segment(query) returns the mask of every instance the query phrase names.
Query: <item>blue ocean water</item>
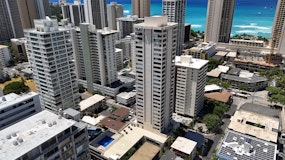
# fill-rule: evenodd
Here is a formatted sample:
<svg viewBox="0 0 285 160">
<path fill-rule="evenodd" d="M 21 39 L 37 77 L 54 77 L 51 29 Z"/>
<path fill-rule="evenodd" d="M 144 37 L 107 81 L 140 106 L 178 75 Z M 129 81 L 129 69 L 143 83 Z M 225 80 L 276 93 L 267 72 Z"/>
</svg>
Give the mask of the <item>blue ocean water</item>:
<svg viewBox="0 0 285 160">
<path fill-rule="evenodd" d="M 237 0 L 234 16 L 232 31 L 231 35 L 244 33 L 263 36 L 268 38 L 270 37 L 275 11 L 277 0 Z M 187 0 L 187 4 L 185 22 L 192 24 L 192 29 L 199 30 L 203 31 L 205 29 L 207 6 L 207 0 Z M 161 3 L 162 0 L 151 0 L 151 15 L 161 15 L 162 8 Z M 106 0 L 108 4 L 112 1 L 116 1 L 124 6 L 124 11 L 125 15 L 131 15 L 131 0 Z M 59 0 L 49 0 L 52 2 L 56 2 Z M 67 0 L 68 2 L 72 2 L 74 0 Z"/>
</svg>

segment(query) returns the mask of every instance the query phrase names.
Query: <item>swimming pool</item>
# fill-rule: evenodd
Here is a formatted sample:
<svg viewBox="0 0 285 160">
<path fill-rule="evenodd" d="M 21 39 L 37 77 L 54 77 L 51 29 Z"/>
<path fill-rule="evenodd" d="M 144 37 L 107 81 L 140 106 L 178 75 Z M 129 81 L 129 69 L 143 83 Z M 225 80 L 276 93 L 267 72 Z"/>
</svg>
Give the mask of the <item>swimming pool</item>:
<svg viewBox="0 0 285 160">
<path fill-rule="evenodd" d="M 106 136 L 97 143 L 105 147 L 109 145 L 114 139 L 108 136 Z"/>
</svg>

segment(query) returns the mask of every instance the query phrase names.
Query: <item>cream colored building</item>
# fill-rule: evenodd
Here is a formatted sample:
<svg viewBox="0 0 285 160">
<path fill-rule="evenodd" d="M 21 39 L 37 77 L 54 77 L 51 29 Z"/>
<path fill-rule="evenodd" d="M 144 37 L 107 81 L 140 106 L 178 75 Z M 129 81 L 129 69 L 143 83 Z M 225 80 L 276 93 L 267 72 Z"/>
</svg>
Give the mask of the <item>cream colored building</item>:
<svg viewBox="0 0 285 160">
<path fill-rule="evenodd" d="M 150 0 L 132 0 L 132 13 L 133 15 L 137 15 L 140 18 L 149 17 L 150 15 Z"/>
<path fill-rule="evenodd" d="M 217 42 L 221 42 L 228 43 L 230 39 L 230 35 L 231 31 L 235 5 L 236 1 L 237 0 L 208 0 L 207 17 L 206 21 L 205 42 L 211 42 L 209 41 Z"/>
</svg>

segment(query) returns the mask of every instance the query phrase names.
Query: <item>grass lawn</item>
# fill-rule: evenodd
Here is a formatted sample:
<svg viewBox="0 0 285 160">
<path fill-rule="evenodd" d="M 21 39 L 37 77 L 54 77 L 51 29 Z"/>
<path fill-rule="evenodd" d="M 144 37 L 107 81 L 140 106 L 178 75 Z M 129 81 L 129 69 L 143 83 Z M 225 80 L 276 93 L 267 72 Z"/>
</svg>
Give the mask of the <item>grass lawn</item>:
<svg viewBox="0 0 285 160">
<path fill-rule="evenodd" d="M 27 80 L 26 79 L 25 84 L 29 87 L 30 91 L 36 92 L 37 91 L 35 83 L 33 80 Z M 0 83 L 0 88 L 3 89 L 4 89 L 4 87 L 10 83 L 15 82 L 21 81 L 21 77 L 16 77 L 18 78 L 12 78 L 11 80 L 4 83 Z"/>
</svg>

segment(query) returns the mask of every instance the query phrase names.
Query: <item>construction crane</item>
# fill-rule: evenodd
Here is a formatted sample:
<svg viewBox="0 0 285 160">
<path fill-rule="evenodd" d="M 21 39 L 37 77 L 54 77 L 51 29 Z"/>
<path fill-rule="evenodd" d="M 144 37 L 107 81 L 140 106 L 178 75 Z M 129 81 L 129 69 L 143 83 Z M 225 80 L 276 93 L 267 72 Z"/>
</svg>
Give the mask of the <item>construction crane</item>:
<svg viewBox="0 0 285 160">
<path fill-rule="evenodd" d="M 274 54 L 274 50 L 275 48 L 274 46 L 275 42 L 279 40 L 279 38 L 283 37 L 284 35 L 285 37 L 285 34 L 280 34 L 282 35 L 278 34 L 280 35 L 276 35 L 270 38 L 271 39 L 270 48 L 270 54 L 265 55 L 265 57 L 264 57 L 266 62 L 270 64 L 281 64 L 282 62 L 282 54 L 278 53 Z"/>
</svg>

